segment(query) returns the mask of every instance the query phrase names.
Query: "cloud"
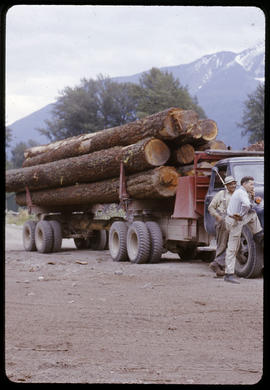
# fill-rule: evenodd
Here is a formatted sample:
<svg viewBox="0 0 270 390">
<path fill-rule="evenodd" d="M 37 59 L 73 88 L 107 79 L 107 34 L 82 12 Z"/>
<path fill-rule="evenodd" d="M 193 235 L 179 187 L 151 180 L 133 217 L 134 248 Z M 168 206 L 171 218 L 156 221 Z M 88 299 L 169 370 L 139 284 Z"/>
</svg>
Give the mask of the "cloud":
<svg viewBox="0 0 270 390">
<path fill-rule="evenodd" d="M 6 59 L 7 114 L 10 122 L 18 118 L 22 100 L 13 97 L 25 95 L 29 102 L 28 107 L 32 104 L 33 110 L 38 109 L 37 102 L 45 101 L 42 97 L 46 96 L 49 104 L 65 86 L 73 86 L 83 78 L 94 78 L 101 73 L 112 77 L 130 75 L 147 70 L 154 66 L 161 67 L 191 62 L 206 54 L 227 50 L 238 52 L 255 44 L 258 40 L 263 38 L 265 25 L 263 12 L 259 8 L 251 7 L 146 6 L 81 6 L 17 5 L 8 10 L 6 24 L 7 28 Z M 13 96 L 11 105 L 9 95 Z"/>
</svg>

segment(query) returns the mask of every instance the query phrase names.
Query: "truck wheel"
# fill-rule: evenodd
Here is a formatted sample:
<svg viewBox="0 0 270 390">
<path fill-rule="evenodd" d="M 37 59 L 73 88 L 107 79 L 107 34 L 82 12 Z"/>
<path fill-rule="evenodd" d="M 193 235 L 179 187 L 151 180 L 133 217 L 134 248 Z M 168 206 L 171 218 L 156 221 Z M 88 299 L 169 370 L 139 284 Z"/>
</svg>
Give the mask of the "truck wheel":
<svg viewBox="0 0 270 390">
<path fill-rule="evenodd" d="M 53 230 L 49 222 L 50 221 L 42 220 L 37 223 L 35 231 L 35 241 L 36 247 L 38 252 L 43 253 L 47 253 L 51 252 L 53 245 Z"/>
<path fill-rule="evenodd" d="M 74 243 L 77 249 L 81 250 L 86 249 L 88 249 L 90 247 L 90 243 L 89 239 L 81 238 L 74 238 Z"/>
<path fill-rule="evenodd" d="M 141 221 L 134 221 L 128 230 L 127 237 L 127 250 L 130 261 L 134 263 L 145 263 L 149 261 L 150 251 L 150 235 L 147 227 L 145 223 Z"/>
<path fill-rule="evenodd" d="M 240 242 L 240 246 L 236 258 L 235 271 L 238 276 L 248 278 L 254 278 L 260 276 L 263 268 L 263 249 L 259 245 L 254 242 L 252 234 L 248 226 L 243 226 Z"/>
<path fill-rule="evenodd" d="M 61 225 L 58 221 L 54 220 L 50 221 L 48 221 L 50 224 L 52 228 L 53 232 L 53 241 L 52 252 L 56 252 L 60 251 L 62 243 L 62 232 Z"/>
<path fill-rule="evenodd" d="M 107 240 L 107 235 L 106 230 L 94 230 L 93 232 L 93 236 L 90 238 L 89 243 L 90 243 L 89 248 L 93 249 L 94 250 L 104 250 L 106 246 Z"/>
<path fill-rule="evenodd" d="M 163 239 L 161 230 L 157 222 L 151 221 L 149 221 L 145 223 L 147 227 L 150 235 L 150 251 L 149 262 L 152 263 L 156 263 L 160 261 L 161 256 L 163 252 Z"/>
<path fill-rule="evenodd" d="M 111 226 L 109 233 L 109 248 L 110 254 L 114 262 L 115 261 L 126 261 L 128 260 L 127 251 L 127 246 L 126 242 L 127 234 L 127 226 L 125 222 L 119 221 L 115 221 Z"/>
<path fill-rule="evenodd" d="M 27 251 L 36 251 L 35 236 L 35 230 L 37 222 L 30 220 L 28 221 L 26 221 L 23 226 L 23 241 L 24 249 Z"/>
</svg>

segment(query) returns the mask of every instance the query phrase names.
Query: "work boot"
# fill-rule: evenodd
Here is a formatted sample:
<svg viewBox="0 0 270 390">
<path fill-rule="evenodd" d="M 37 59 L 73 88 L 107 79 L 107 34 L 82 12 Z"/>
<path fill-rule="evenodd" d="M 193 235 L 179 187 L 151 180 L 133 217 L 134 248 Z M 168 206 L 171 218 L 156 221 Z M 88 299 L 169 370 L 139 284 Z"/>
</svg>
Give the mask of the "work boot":
<svg viewBox="0 0 270 390">
<path fill-rule="evenodd" d="M 225 274 L 224 270 L 222 270 L 221 266 L 215 261 L 214 261 L 210 263 L 209 266 L 210 269 L 215 272 L 217 277 L 220 276 L 224 276 Z"/>
<path fill-rule="evenodd" d="M 240 282 L 235 278 L 233 274 L 225 274 L 224 279 L 224 281 L 236 284 L 240 284 Z"/>
</svg>

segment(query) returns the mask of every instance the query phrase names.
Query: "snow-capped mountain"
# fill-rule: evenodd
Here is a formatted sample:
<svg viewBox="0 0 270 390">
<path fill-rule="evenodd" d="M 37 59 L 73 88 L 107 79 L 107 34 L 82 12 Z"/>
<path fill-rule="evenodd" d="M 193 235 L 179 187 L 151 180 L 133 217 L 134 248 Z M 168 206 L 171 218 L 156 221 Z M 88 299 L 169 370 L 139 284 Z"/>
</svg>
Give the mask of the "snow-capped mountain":
<svg viewBox="0 0 270 390">
<path fill-rule="evenodd" d="M 210 118 L 216 121 L 219 129 L 218 139 L 224 140 L 225 144 L 235 149 L 240 149 L 248 144 L 248 137 L 241 136 L 242 129 L 236 125 L 241 122 L 244 107 L 244 103 L 248 98 L 248 94 L 253 93 L 260 82 L 264 82 L 265 62 L 265 46 L 263 41 L 255 46 L 238 53 L 226 51 L 206 55 L 193 62 L 176 66 L 164 67 L 160 70 L 166 70 L 172 73 L 174 77 L 179 79 L 181 85 L 187 86 L 189 91 L 192 96 L 197 96 L 199 105 L 203 108 L 208 118 Z M 13 131 L 14 142 L 26 141 L 31 138 L 41 144 L 50 142 L 36 130 L 36 127 L 44 127 L 44 120 L 50 119 L 53 104 L 51 104 L 15 122 L 9 126 Z M 131 82 L 138 83 L 141 75 L 141 73 L 134 75 L 114 78 L 115 81 L 122 82 Z"/>
<path fill-rule="evenodd" d="M 255 46 L 255 47 L 245 50 L 239 54 L 235 57 L 235 61 L 239 63 L 246 71 L 250 73 L 253 77 L 258 78 L 259 81 L 264 80 L 265 58 L 265 51 L 264 44 L 265 43 L 261 42 L 260 43 Z"/>
<path fill-rule="evenodd" d="M 174 67 L 167 67 L 162 69 L 170 71 L 173 75 L 179 79 L 182 85 L 187 85 L 188 89 L 192 96 L 197 96 L 198 102 L 203 108 L 207 116 L 217 122 L 219 130 L 218 138 L 223 140 L 226 144 L 236 149 L 247 145 L 248 141 L 248 137 L 242 137 L 241 134 L 242 129 L 236 125 L 242 121 L 244 102 L 248 99 L 248 95 L 254 92 L 260 82 L 264 82 L 265 62 L 265 54 L 264 43 L 260 43 L 254 47 L 238 53 L 229 52 L 225 51 L 204 56 L 194 62 Z"/>
</svg>

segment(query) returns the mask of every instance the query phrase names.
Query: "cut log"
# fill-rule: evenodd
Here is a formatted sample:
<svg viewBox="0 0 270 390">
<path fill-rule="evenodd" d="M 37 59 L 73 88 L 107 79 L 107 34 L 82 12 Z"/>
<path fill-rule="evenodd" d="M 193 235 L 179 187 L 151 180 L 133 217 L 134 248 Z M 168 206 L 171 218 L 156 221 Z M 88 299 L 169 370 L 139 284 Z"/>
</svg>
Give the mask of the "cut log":
<svg viewBox="0 0 270 390">
<path fill-rule="evenodd" d="M 199 120 L 199 126 L 201 129 L 202 134 L 202 138 L 206 141 L 211 141 L 215 139 L 218 133 L 218 129 L 215 121 L 214 121 L 210 119 L 202 119 L 204 120 Z"/>
<path fill-rule="evenodd" d="M 197 167 L 203 170 L 201 170 L 198 171 L 198 176 L 209 176 L 211 175 L 211 171 L 210 171 L 215 163 L 215 161 L 213 165 L 210 163 L 206 161 L 203 161 L 199 163 L 198 162 Z M 184 166 L 182 166 L 177 168 L 177 172 L 178 172 L 180 176 L 194 176 L 195 174 L 194 165 L 192 164 Z M 204 167 L 205 169 L 204 171 L 203 169 Z"/>
<path fill-rule="evenodd" d="M 170 161 L 173 162 L 174 165 L 183 165 L 190 164 L 192 163 L 194 159 L 195 151 L 194 147 L 190 144 L 184 144 L 181 146 L 172 153 L 172 157 Z"/>
<path fill-rule="evenodd" d="M 213 150 L 227 150 L 227 146 L 226 145 L 223 141 L 214 139 L 216 140 L 214 140 L 210 141 L 198 147 L 197 150 L 203 151 L 208 149 Z"/>
<path fill-rule="evenodd" d="M 250 151 L 264 151 L 264 140 L 260 141 L 257 142 L 257 143 L 250 145 L 247 147 L 243 148 L 243 150 Z"/>
<path fill-rule="evenodd" d="M 192 132 L 195 127 L 196 129 L 196 127 L 198 123 L 198 114 L 196 113 L 192 110 L 187 110 L 177 109 L 171 117 L 173 128 L 174 126 L 178 129 L 178 133 L 187 133 Z"/>
<path fill-rule="evenodd" d="M 167 141 L 168 145 L 175 148 L 176 145 L 180 146 L 184 144 L 189 144 L 193 146 L 196 150 L 200 150 L 200 147 L 202 147 L 210 141 L 214 141 L 218 133 L 218 129 L 215 121 L 208 119 L 201 119 L 196 123 L 188 128 L 185 132 L 181 133 L 177 138 L 171 141 Z"/>
<path fill-rule="evenodd" d="M 168 142 L 172 145 L 181 145 L 184 143 L 188 143 L 192 145 L 196 150 L 205 150 L 205 146 L 207 146 L 210 142 L 215 141 L 216 137 L 218 133 L 218 129 L 216 123 L 212 120 L 208 119 L 204 119 L 198 121 L 197 125 L 192 128 L 190 132 L 180 136 L 176 139 Z"/>
<path fill-rule="evenodd" d="M 185 132 L 181 133 L 178 137 L 172 140 L 166 140 L 166 142 L 170 147 L 170 148 L 174 149 L 178 146 L 179 147 L 183 145 L 184 144 L 189 144 L 193 146 L 201 145 L 207 142 L 208 141 L 203 140 L 202 137 L 202 130 L 200 126 L 198 125 L 199 121 L 196 126 L 195 124 L 194 126 L 189 128 L 187 132 Z"/>
<path fill-rule="evenodd" d="M 79 184 L 63 188 L 50 189 L 31 192 L 31 198 L 33 203 L 37 206 L 71 206 L 95 203 L 110 203 L 119 201 L 119 179 L 114 178 L 98 182 Z M 134 199 L 159 199 L 171 197 L 175 195 L 179 175 L 174 167 L 163 166 L 154 169 L 127 176 L 127 193 Z M 26 193 L 16 193 L 16 203 L 21 206 L 26 206 Z"/>
<path fill-rule="evenodd" d="M 119 176 L 120 170 L 120 161 L 123 161 L 127 173 L 133 173 L 143 171 L 158 166 L 164 165 L 170 157 L 170 151 L 167 145 L 161 140 L 154 138 L 147 138 L 140 141 L 135 144 L 124 147 L 117 146 L 113 148 L 99 151 L 84 155 L 52 162 L 35 166 L 11 170 L 8 170 L 6 174 L 6 192 L 19 192 L 24 191 L 26 185 L 31 190 L 62 187 L 77 183 L 99 181 L 105 179 Z"/>
<path fill-rule="evenodd" d="M 185 132 L 182 132 L 178 139 L 179 143 L 190 143 L 195 145 L 198 144 L 203 144 L 208 141 L 214 140 L 216 137 L 218 133 L 218 129 L 215 121 L 214 121 L 210 119 L 202 119 L 195 122 L 197 123 L 193 122 L 193 125 L 188 127 Z"/>
<path fill-rule="evenodd" d="M 169 139 L 173 139 L 184 133 L 189 131 L 198 123 L 198 116 L 193 110 L 183 110 L 176 108 L 170 108 L 163 111 L 133 122 L 128 123 L 121 126 L 103 130 L 95 133 L 85 134 L 78 136 L 69 138 L 46 145 L 30 148 L 25 151 L 25 155 L 26 159 L 23 164 L 24 167 L 36 165 L 67 158 L 89 153 L 100 150 L 110 148 L 116 146 L 126 146 L 137 142 L 140 140 L 150 136 L 165 140 Z"/>
</svg>

